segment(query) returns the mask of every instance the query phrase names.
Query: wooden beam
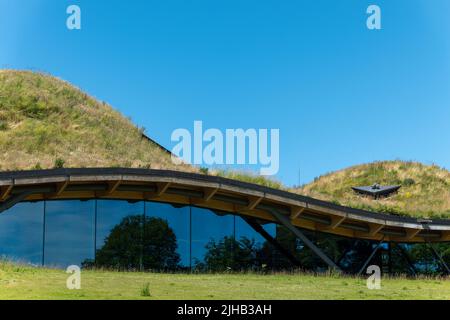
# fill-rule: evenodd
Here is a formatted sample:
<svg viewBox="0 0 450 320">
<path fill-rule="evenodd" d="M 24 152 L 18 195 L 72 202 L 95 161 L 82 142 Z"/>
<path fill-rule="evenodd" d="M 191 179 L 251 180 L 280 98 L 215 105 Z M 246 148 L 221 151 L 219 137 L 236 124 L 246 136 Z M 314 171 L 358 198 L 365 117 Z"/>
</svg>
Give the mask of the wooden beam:
<svg viewBox="0 0 450 320">
<path fill-rule="evenodd" d="M 143 193 L 143 197 L 147 200 L 154 200 L 158 198 L 160 198 L 164 195 L 171 184 L 171 182 L 163 182 L 159 183 L 156 183 L 156 191 L 154 192 L 145 192 Z"/>
<path fill-rule="evenodd" d="M 122 182 L 121 180 L 116 180 L 118 181 L 115 181 L 108 183 L 108 190 L 105 192 L 109 195 L 115 192 Z"/>
<path fill-rule="evenodd" d="M 55 192 L 47 194 L 44 194 L 44 198 L 47 199 L 54 199 L 60 197 L 61 195 L 64 191 L 69 183 L 69 179 L 66 180 L 61 182 L 57 182 L 55 185 Z"/>
<path fill-rule="evenodd" d="M 69 180 L 67 180 L 63 182 L 56 183 L 56 190 L 54 194 L 54 196 L 58 197 L 59 196 L 63 193 L 69 183 Z"/>
<path fill-rule="evenodd" d="M 204 188 L 204 196 L 203 200 L 206 202 L 210 201 L 212 199 L 219 189 L 220 188 Z"/>
<path fill-rule="evenodd" d="M 331 220 L 330 229 L 334 230 L 335 229 L 341 225 L 346 219 L 346 217 L 344 216 L 331 216 Z"/>
<path fill-rule="evenodd" d="M 441 240 L 442 241 L 450 241 L 450 231 L 442 231 Z"/>
<path fill-rule="evenodd" d="M 306 208 L 302 207 L 298 207 L 292 206 L 291 209 L 291 217 L 290 215 L 291 220 L 295 220 L 296 219 L 304 212 Z"/>
<path fill-rule="evenodd" d="M 340 216 L 330 216 L 330 225 L 326 225 L 322 223 L 316 223 L 316 229 L 320 231 L 327 232 L 333 231 L 334 230 L 339 227 L 339 225 L 346 219 L 345 215 L 344 217 Z"/>
<path fill-rule="evenodd" d="M 421 230 L 422 229 L 406 229 L 406 234 L 405 238 L 408 240 L 410 240 L 414 238 L 414 237 L 418 235 Z"/>
<path fill-rule="evenodd" d="M 98 197 L 106 197 L 110 196 L 115 192 L 122 182 L 121 180 L 117 180 L 115 181 L 111 181 L 107 182 L 108 187 L 106 191 L 95 192 Z"/>
<path fill-rule="evenodd" d="M 355 234 L 356 233 L 352 230 L 347 229 L 343 228 L 337 228 L 333 229 L 328 225 L 323 225 L 325 224 L 309 221 L 308 221 L 309 223 L 314 224 L 314 228 L 306 227 L 304 227 L 305 223 L 307 220 L 299 219 L 295 221 L 299 222 L 298 226 L 303 228 L 306 229 L 314 230 L 324 232 L 330 234 L 341 235 L 347 237 L 353 238 Z"/>
<path fill-rule="evenodd" d="M 263 197 L 256 197 L 250 196 L 248 199 L 249 204 L 248 205 L 246 209 L 249 210 L 254 210 L 260 203 L 263 199 Z"/>
<path fill-rule="evenodd" d="M 7 199 L 13 187 L 13 185 L 8 185 L 10 186 L 2 186 L 0 189 L 0 201 L 3 201 Z"/>
<path fill-rule="evenodd" d="M 157 183 L 157 187 L 156 196 L 158 196 L 158 197 L 164 194 L 170 186 L 171 184 L 171 182 L 164 182 L 160 183 Z"/>
<path fill-rule="evenodd" d="M 370 228 L 369 232 L 370 236 L 376 236 L 384 227 L 384 225 L 370 224 L 369 223 L 369 228 Z"/>
</svg>

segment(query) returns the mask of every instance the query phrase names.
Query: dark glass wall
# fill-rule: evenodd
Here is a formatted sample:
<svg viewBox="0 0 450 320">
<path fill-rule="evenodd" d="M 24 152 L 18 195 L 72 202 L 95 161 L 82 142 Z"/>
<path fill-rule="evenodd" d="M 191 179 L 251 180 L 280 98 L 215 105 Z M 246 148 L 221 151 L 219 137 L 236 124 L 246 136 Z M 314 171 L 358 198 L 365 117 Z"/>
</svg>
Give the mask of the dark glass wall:
<svg viewBox="0 0 450 320">
<path fill-rule="evenodd" d="M 261 246 L 265 243 L 265 238 L 257 232 L 241 217 L 237 216 L 236 219 L 236 239 L 238 240 L 247 239 L 255 242 L 256 245 Z M 267 233 L 274 238 L 276 237 L 276 224 L 273 223 L 263 224 L 262 227 Z"/>
<path fill-rule="evenodd" d="M 192 238 L 191 242 L 192 258 L 192 267 L 198 269 L 214 270 L 224 268 L 232 268 L 233 250 L 233 245 L 235 232 L 234 219 L 234 215 L 216 213 L 210 210 L 197 208 L 193 207 L 191 212 Z"/>
<path fill-rule="evenodd" d="M 230 269 L 235 270 L 260 268 L 264 265 L 270 265 L 270 248 L 263 237 L 255 231 L 240 217 L 189 206 L 177 206 L 155 202 L 111 200 L 67 201 L 58 200 L 33 203 L 22 203 L 0 215 L 0 255 L 10 259 L 53 267 L 65 268 L 71 265 L 78 265 L 82 267 L 96 267 L 125 270 L 171 270 L 176 271 L 193 269 L 201 271 L 212 270 L 218 271 Z M 275 238 L 275 225 L 267 224 L 262 227 Z"/>
<path fill-rule="evenodd" d="M 164 269 L 184 269 L 189 268 L 191 264 L 190 247 L 190 207 L 175 207 L 169 204 L 146 202 L 145 214 L 150 223 L 149 230 L 145 230 L 146 233 L 154 233 L 152 240 L 155 244 L 154 250 L 149 250 L 143 253 L 150 256 L 155 255 L 155 258 L 159 258 L 160 261 L 165 263 L 159 266 Z M 160 245 L 157 245 L 159 241 Z"/>
<path fill-rule="evenodd" d="M 102 268 L 123 269 L 141 269 L 142 265 L 142 221 L 144 213 L 144 202 L 137 202 L 133 203 L 125 201 L 98 200 L 96 210 L 96 250 L 95 265 Z"/>
<path fill-rule="evenodd" d="M 262 235 L 253 229 L 244 219 L 239 216 L 235 216 L 235 228 L 237 247 L 235 258 L 236 264 L 235 269 L 260 269 L 273 267 L 274 263 L 274 254 L 276 251 L 265 239 Z M 276 238 L 276 224 L 272 223 L 262 224 L 262 227 L 267 234 L 273 238 Z"/>
<path fill-rule="evenodd" d="M 84 263 L 88 263 L 94 260 L 95 252 L 94 244 L 95 242 L 95 201 L 47 201 L 45 204 L 45 239 L 44 262 L 46 266 L 65 268 L 70 265 L 76 265 L 80 266 Z"/>
<path fill-rule="evenodd" d="M 169 271 L 196 270 L 200 271 L 251 270 L 277 269 L 282 270 L 297 268 L 298 262 L 303 269 L 326 270 L 327 266 L 284 227 L 270 223 L 261 225 L 263 229 L 297 260 L 295 264 L 271 245 L 241 217 L 200 208 L 140 201 L 134 202 L 115 200 L 65 200 L 21 203 L 0 214 L 0 258 L 21 262 L 63 268 L 73 265 L 84 267 L 98 267 L 125 270 L 146 270 Z M 396 245 L 391 248 L 383 247 L 371 262 L 395 273 L 411 273 L 413 269 L 421 273 L 437 274 L 444 271 L 426 245 Z M 339 261 L 342 268 L 349 273 L 358 271 L 377 243 L 350 239 L 304 230 L 305 235 L 335 261 Z M 448 244 L 435 244 L 440 252 L 447 252 Z M 450 254 L 442 256 L 449 265 Z M 408 264 L 408 259 L 415 262 L 413 266 Z"/>
<path fill-rule="evenodd" d="M 43 251 L 43 224 L 44 202 L 37 203 L 20 203 L 0 215 L 0 256 L 10 260 L 35 264 L 41 264 Z"/>
</svg>

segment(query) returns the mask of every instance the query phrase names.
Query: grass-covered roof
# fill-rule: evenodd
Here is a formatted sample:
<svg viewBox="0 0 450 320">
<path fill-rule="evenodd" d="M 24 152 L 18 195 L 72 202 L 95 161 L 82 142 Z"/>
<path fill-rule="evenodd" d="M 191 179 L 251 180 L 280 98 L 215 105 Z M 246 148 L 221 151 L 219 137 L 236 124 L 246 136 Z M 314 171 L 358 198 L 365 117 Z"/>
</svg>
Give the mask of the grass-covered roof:
<svg viewBox="0 0 450 320">
<path fill-rule="evenodd" d="M 57 167 L 119 167 L 165 169 L 207 173 L 206 171 L 189 165 L 176 165 L 172 163 L 169 154 L 143 136 L 143 130 L 137 127 L 129 120 L 105 103 L 98 101 L 67 82 L 45 74 L 25 71 L 3 70 L 0 74 L 0 151 L 0 171 L 38 169 L 45 169 Z M 437 166 L 403 161 L 386 161 L 356 166 L 319 177 L 309 184 L 290 191 L 347 206 L 381 212 L 419 217 L 437 217 L 448 218 L 450 214 L 450 172 Z M 375 183 L 402 186 L 398 193 L 387 198 L 376 200 L 356 194 L 350 187 L 370 185 Z M 288 189 L 279 182 L 255 175 L 232 171 L 209 170 L 209 173 L 281 189 Z"/>
</svg>

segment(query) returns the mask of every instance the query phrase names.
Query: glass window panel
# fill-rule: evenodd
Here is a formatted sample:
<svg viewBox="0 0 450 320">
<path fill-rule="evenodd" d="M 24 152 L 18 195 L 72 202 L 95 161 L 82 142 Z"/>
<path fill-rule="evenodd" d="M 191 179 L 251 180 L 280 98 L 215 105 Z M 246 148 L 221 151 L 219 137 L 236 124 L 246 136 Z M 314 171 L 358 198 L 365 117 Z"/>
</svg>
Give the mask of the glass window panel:
<svg viewBox="0 0 450 320">
<path fill-rule="evenodd" d="M 265 238 L 252 228 L 243 218 L 236 216 L 236 234 L 235 257 L 235 269 L 260 269 L 266 267 L 272 267 L 272 260 L 273 250 L 272 245 L 265 240 Z M 271 236 L 274 238 L 276 237 L 276 225 L 272 223 L 262 224 L 262 228 Z"/>
<path fill-rule="evenodd" d="M 20 203 L 8 210 L 0 214 L 0 256 L 4 257 L 7 259 L 22 262 L 36 264 L 42 264 L 43 222 L 44 202 L 38 202 L 36 203 Z"/>
<path fill-rule="evenodd" d="M 96 254 L 95 263 L 97 267 L 125 269 L 140 269 L 142 254 L 142 219 L 144 212 L 144 202 L 140 202 L 132 203 L 127 201 L 113 200 L 97 200 L 97 211 Z"/>
<path fill-rule="evenodd" d="M 66 268 L 70 265 L 77 265 L 81 267 L 84 264 L 92 263 L 94 256 L 94 235 L 95 201 L 74 201 L 48 201 L 46 205 L 45 220 L 46 224 L 45 229 L 45 251 L 44 261 L 47 266 Z"/>
<path fill-rule="evenodd" d="M 147 218 L 153 218 L 148 222 L 154 224 L 149 227 L 154 230 L 155 235 L 149 235 L 154 243 L 160 243 L 159 247 L 153 247 L 153 253 L 150 249 L 145 251 L 147 255 L 158 255 L 154 258 L 160 262 L 153 266 L 157 269 L 184 269 L 190 267 L 190 208 L 185 206 L 178 208 L 168 204 L 146 202 L 146 214 Z M 167 230 L 161 234 L 157 228 L 163 228 L 161 231 Z M 149 261 L 153 260 L 150 256 Z M 161 238 L 156 237 L 159 234 Z"/>
<path fill-rule="evenodd" d="M 233 267 L 233 253 L 234 231 L 234 215 L 220 215 L 210 210 L 192 207 L 192 266 L 197 269 L 216 270 L 222 270 Z"/>
<path fill-rule="evenodd" d="M 236 240 L 241 240 L 242 238 L 246 238 L 254 240 L 256 244 L 262 245 L 267 241 L 257 232 L 241 217 L 237 216 L 236 219 Z M 276 224 L 272 223 L 269 223 L 261 225 L 266 232 L 274 238 L 276 237 Z"/>
</svg>

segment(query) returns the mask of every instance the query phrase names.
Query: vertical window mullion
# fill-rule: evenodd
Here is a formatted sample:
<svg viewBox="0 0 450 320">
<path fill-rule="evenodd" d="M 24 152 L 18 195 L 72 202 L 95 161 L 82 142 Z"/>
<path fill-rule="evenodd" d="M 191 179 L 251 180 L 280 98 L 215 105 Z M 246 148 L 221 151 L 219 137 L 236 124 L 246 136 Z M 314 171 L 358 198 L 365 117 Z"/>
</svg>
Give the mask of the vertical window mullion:
<svg viewBox="0 0 450 320">
<path fill-rule="evenodd" d="M 43 220 L 42 245 L 42 266 L 45 266 L 45 246 L 46 228 L 46 206 L 47 202 L 48 201 L 44 200 L 43 207 Z"/>
<path fill-rule="evenodd" d="M 94 220 L 94 266 L 96 263 L 97 259 L 96 255 L 97 251 L 97 225 L 98 217 L 97 219 L 98 207 L 98 201 L 99 200 L 95 199 Z"/>
<path fill-rule="evenodd" d="M 189 269 L 192 273 L 192 206 L 189 206 Z"/>
<path fill-rule="evenodd" d="M 143 271 L 144 250 L 144 244 L 145 228 L 145 224 L 147 212 L 146 213 L 147 207 L 147 203 L 145 200 L 143 203 L 143 213 L 141 221 L 141 230 L 140 243 L 141 247 L 140 254 L 140 271 Z"/>
</svg>

